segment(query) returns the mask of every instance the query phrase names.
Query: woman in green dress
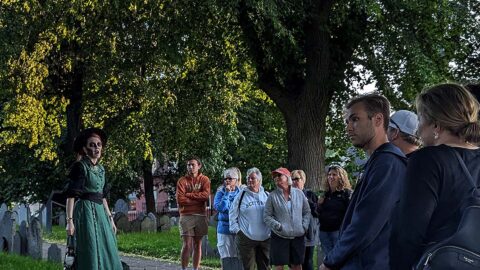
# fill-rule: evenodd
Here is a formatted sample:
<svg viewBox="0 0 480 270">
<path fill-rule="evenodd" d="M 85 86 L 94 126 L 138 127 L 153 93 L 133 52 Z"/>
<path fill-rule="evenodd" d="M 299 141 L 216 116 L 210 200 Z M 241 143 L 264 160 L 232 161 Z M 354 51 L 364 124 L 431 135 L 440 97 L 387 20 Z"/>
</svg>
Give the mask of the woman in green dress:
<svg viewBox="0 0 480 270">
<path fill-rule="evenodd" d="M 82 270 L 121 270 L 122 266 L 118 252 L 115 234 L 116 234 L 116 228 L 107 202 L 105 198 L 107 192 L 106 188 L 105 173 L 103 166 L 98 163 L 107 140 L 106 135 L 103 130 L 96 128 L 89 128 L 82 131 L 75 140 L 74 145 L 74 150 L 78 155 L 78 159 L 72 166 L 69 176 L 69 183 L 66 191 L 67 199 L 66 207 L 67 215 L 67 224 L 66 229 L 68 235 L 74 235 L 75 241 L 75 269 Z"/>
</svg>

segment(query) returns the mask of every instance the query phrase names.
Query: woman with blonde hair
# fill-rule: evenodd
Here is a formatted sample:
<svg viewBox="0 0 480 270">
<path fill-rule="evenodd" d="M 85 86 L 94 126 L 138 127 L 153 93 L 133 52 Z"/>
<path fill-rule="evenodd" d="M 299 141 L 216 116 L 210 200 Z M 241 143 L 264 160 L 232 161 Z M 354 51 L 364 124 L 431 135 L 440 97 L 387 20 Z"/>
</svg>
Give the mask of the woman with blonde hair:
<svg viewBox="0 0 480 270">
<path fill-rule="evenodd" d="M 321 247 L 325 255 L 334 247 L 338 237 L 339 230 L 349 204 L 352 192 L 350 183 L 347 172 L 339 165 L 332 164 L 327 168 L 327 181 L 325 181 L 324 186 L 325 194 L 319 201 L 317 207 L 317 212 L 320 224 L 320 230 L 319 234 Z"/>
<path fill-rule="evenodd" d="M 305 188 L 306 178 L 306 173 L 302 170 L 295 170 L 291 172 L 292 182 L 292 186 L 301 190 L 302 190 L 308 201 L 309 206 L 311 211 L 311 217 L 307 232 L 305 236 L 305 254 L 302 266 L 302 270 L 313 270 L 313 257 L 315 246 L 319 245 L 319 238 L 318 233 L 319 227 L 319 223 L 317 214 L 315 210 L 318 202 L 318 198 L 316 194 L 311 190 Z"/>
<path fill-rule="evenodd" d="M 402 187 L 398 206 L 393 214 L 392 221 L 392 234 L 390 244 L 390 264 L 392 269 L 411 269 L 416 263 L 424 251 L 436 243 L 448 238 L 454 234 L 458 228 L 464 207 L 463 202 L 472 196 L 472 192 L 480 185 L 480 150 L 476 145 L 480 140 L 479 103 L 468 90 L 457 84 L 448 83 L 435 86 L 424 91 L 416 97 L 416 105 L 419 118 L 419 126 L 418 133 L 425 146 L 413 153 L 408 163 L 406 177 Z M 473 179 L 470 180 L 464 168 L 468 170 Z"/>
</svg>

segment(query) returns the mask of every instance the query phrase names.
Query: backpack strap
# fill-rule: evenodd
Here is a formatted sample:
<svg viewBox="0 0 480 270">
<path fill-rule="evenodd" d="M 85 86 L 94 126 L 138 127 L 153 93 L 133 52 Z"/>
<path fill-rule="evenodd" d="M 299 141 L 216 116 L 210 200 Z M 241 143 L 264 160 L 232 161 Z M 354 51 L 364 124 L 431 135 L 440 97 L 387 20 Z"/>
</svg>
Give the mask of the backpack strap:
<svg viewBox="0 0 480 270">
<path fill-rule="evenodd" d="M 242 193 L 239 200 L 238 209 L 240 212 L 240 207 L 244 196 L 246 191 L 244 190 L 242 190 Z"/>
<path fill-rule="evenodd" d="M 471 174 L 465 164 L 463 160 L 457 151 L 452 148 L 451 148 L 460 164 L 463 170 L 473 187 L 472 196 L 475 197 L 480 197 L 480 195 L 476 184 Z"/>
</svg>

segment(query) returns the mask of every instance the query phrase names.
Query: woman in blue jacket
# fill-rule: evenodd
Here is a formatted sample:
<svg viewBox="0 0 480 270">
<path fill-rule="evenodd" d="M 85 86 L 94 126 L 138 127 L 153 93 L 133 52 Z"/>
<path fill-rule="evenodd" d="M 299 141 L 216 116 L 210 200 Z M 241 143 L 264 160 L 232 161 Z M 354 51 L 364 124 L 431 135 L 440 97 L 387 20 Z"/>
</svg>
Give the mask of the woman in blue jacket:
<svg viewBox="0 0 480 270">
<path fill-rule="evenodd" d="M 238 253 L 235 241 L 236 235 L 230 232 L 229 223 L 229 211 L 234 199 L 240 191 L 239 187 L 241 184 L 241 174 L 238 168 L 233 167 L 225 170 L 223 173 L 223 184 L 217 190 L 214 200 L 214 207 L 218 213 L 217 236 L 217 246 L 222 262 L 222 269 L 227 269 L 228 264 L 228 269 L 237 268 L 237 269 L 241 268 L 241 264 L 238 258 Z"/>
</svg>

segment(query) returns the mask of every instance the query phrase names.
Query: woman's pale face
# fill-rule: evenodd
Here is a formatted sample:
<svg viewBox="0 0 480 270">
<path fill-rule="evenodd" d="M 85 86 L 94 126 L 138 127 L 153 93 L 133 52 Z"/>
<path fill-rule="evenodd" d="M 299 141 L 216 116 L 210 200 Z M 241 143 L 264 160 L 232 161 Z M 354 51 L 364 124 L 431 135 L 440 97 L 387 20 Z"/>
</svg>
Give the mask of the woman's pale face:
<svg viewBox="0 0 480 270">
<path fill-rule="evenodd" d="M 423 115 L 419 113 L 419 117 L 418 134 L 421 139 L 424 146 L 431 146 L 435 145 L 434 133 L 435 129 L 434 124 L 432 123 L 428 123 L 428 122 Z"/>
<path fill-rule="evenodd" d="M 225 186 L 229 186 L 231 188 L 235 188 L 237 183 L 237 181 L 238 179 L 230 177 L 229 175 L 228 177 L 224 178 L 224 180 Z"/>
<path fill-rule="evenodd" d="M 331 191 L 335 191 L 340 185 L 340 179 L 341 179 L 340 175 L 337 170 L 333 169 L 332 169 L 328 171 L 327 178 L 328 183 Z"/>
<path fill-rule="evenodd" d="M 304 189 L 305 181 L 299 174 L 294 174 L 296 175 L 292 175 L 292 186 L 301 190 L 303 190 Z"/>
<path fill-rule="evenodd" d="M 289 186 L 288 183 L 288 177 L 286 175 L 280 174 L 278 174 L 274 176 L 274 180 L 277 186 L 278 187 L 284 190 L 287 190 Z"/>
<path fill-rule="evenodd" d="M 85 145 L 84 150 L 86 154 L 89 158 L 93 160 L 97 160 L 101 157 L 102 147 L 103 147 L 101 139 L 97 136 L 90 136 L 92 137 L 88 138 L 86 146 Z"/>
<path fill-rule="evenodd" d="M 247 186 L 250 190 L 255 191 L 257 191 L 259 189 L 260 185 L 260 181 L 257 176 L 256 173 L 252 173 L 248 176 L 247 181 Z"/>
</svg>

